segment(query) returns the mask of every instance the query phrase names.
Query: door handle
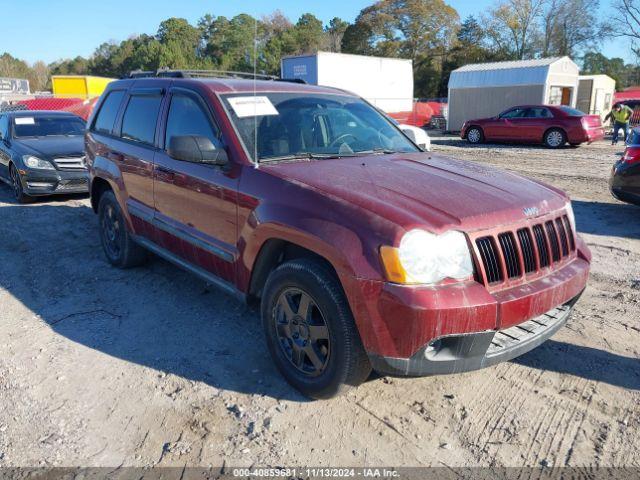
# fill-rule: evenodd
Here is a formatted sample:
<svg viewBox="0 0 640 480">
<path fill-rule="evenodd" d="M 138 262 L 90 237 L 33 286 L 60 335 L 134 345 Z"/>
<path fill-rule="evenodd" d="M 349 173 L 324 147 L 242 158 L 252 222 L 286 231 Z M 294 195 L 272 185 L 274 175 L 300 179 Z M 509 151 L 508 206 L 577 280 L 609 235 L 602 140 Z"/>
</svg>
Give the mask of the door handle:
<svg viewBox="0 0 640 480">
<path fill-rule="evenodd" d="M 124 156 L 121 154 L 111 151 L 106 154 L 107 158 L 114 161 L 121 162 L 124 160 Z"/>
<path fill-rule="evenodd" d="M 176 173 L 172 170 L 168 168 L 158 165 L 155 166 L 157 172 L 165 175 L 174 176 L 175 174 Z"/>
</svg>

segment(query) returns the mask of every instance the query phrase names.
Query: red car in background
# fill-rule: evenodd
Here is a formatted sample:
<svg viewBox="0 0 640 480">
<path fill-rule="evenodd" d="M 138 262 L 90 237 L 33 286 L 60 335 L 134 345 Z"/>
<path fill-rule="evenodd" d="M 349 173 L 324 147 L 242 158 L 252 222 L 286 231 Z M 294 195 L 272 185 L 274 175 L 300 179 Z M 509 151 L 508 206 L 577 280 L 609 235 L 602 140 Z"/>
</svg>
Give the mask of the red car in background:
<svg viewBox="0 0 640 480">
<path fill-rule="evenodd" d="M 568 143 L 575 146 L 584 143 L 589 143 L 604 138 L 604 130 L 600 117 L 596 115 L 588 115 L 576 109 L 565 106 L 535 105 L 525 105 L 513 107 L 494 117 L 467 121 L 463 126 L 461 132 L 461 138 L 466 139 L 471 143 L 481 143 L 485 141 L 523 142 L 530 143 L 542 143 L 550 148 L 559 148 Z"/>
</svg>

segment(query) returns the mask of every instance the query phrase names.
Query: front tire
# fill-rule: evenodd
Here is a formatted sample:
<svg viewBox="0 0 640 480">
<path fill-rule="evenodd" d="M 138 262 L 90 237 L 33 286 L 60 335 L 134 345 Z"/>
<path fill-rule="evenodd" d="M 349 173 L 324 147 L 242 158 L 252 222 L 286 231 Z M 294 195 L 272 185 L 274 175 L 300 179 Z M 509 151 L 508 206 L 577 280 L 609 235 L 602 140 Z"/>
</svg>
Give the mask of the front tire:
<svg viewBox="0 0 640 480">
<path fill-rule="evenodd" d="M 32 197 L 26 194 L 23 189 L 21 176 L 13 164 L 11 164 L 10 169 L 10 175 L 14 196 L 17 202 L 21 204 L 29 203 L 32 199 Z"/>
<path fill-rule="evenodd" d="M 119 268 L 129 268 L 143 264 L 147 258 L 147 253 L 145 249 L 136 243 L 135 243 L 127 229 L 126 224 L 119 205 L 112 191 L 108 191 L 103 193 L 100 199 L 98 210 L 101 243 L 107 260 L 113 265 Z"/>
<path fill-rule="evenodd" d="M 371 372 L 371 366 L 353 319 L 350 308 L 338 280 L 330 269 L 318 260 L 300 259 L 283 263 L 271 273 L 265 285 L 261 306 L 262 321 L 268 348 L 277 367 L 288 383 L 308 397 L 316 399 L 325 399 L 342 394 L 365 381 Z"/>
<path fill-rule="evenodd" d="M 478 144 L 483 142 L 484 140 L 484 135 L 482 129 L 478 127 L 471 127 L 467 132 L 466 137 L 468 142 L 472 144 Z"/>
<path fill-rule="evenodd" d="M 551 129 L 545 133 L 544 139 L 544 143 L 546 147 L 555 149 L 564 146 L 567 141 L 566 135 L 563 130 L 557 129 Z"/>
</svg>

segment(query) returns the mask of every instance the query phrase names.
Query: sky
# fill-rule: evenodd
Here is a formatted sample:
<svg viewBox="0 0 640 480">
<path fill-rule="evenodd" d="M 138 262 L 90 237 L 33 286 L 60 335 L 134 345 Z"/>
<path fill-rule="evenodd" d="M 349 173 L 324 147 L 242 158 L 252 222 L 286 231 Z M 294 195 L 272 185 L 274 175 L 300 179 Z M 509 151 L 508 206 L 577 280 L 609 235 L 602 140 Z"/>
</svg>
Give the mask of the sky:
<svg viewBox="0 0 640 480">
<path fill-rule="evenodd" d="M 374 0 L 324 0 L 320 1 L 282 0 L 271 2 L 252 0 L 233 1 L 225 0 L 94 0 L 0 0 L 0 11 L 3 17 L 0 38 L 0 54 L 7 52 L 15 57 L 31 62 L 42 60 L 48 63 L 64 58 L 72 58 L 78 55 L 89 57 L 98 45 L 109 40 L 121 41 L 135 34 L 154 34 L 162 20 L 171 17 L 183 17 L 194 24 L 206 13 L 231 17 L 239 13 L 246 13 L 259 17 L 278 8 L 294 22 L 303 13 L 310 12 L 325 22 L 336 16 L 352 22 L 361 9 L 371 4 Z M 472 14 L 477 17 L 493 4 L 494 0 L 447 0 L 457 10 L 462 18 Z M 622 57 L 631 63 L 632 57 L 627 41 L 623 39 L 615 39 L 604 42 L 601 50 L 604 55 Z M 601 14 L 605 15 L 609 0 L 601 0 Z"/>
</svg>

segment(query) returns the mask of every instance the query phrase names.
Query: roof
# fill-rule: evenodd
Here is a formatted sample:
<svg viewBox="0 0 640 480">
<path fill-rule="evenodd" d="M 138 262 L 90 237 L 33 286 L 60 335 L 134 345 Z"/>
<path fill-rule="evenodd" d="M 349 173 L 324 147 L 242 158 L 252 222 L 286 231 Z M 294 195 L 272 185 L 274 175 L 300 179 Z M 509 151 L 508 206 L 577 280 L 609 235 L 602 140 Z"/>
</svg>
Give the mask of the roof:
<svg viewBox="0 0 640 480">
<path fill-rule="evenodd" d="M 568 57 L 547 58 L 527 60 L 472 64 L 466 65 L 452 71 L 449 81 L 449 88 L 469 88 L 526 85 L 544 85 L 552 67 L 557 68 L 556 64 L 563 69 L 562 74 L 570 70 L 569 74 L 577 76 L 579 67 Z"/>
<path fill-rule="evenodd" d="M 300 93 L 331 94 L 354 95 L 339 89 L 285 81 L 267 80 L 257 80 L 226 78 L 192 78 L 145 77 L 120 80 L 111 83 L 108 88 L 112 89 L 123 84 L 128 85 L 132 82 L 149 84 L 158 83 L 163 86 L 168 83 L 172 83 L 176 85 L 203 84 L 215 93 L 251 93 L 279 92 Z"/>
<path fill-rule="evenodd" d="M 592 75 L 581 75 L 579 76 L 579 80 L 596 80 L 601 82 L 603 81 L 613 85 L 615 85 L 615 79 L 605 74 L 594 74 Z"/>
<path fill-rule="evenodd" d="M 322 56 L 341 58 L 356 60 L 359 59 L 367 59 L 381 61 L 379 60 L 390 61 L 394 61 L 413 64 L 413 60 L 403 58 L 379 56 L 367 55 L 363 55 L 339 52 L 322 51 L 318 51 L 314 53 L 310 53 L 294 55 L 289 55 L 283 56 L 281 60 L 290 60 L 294 59 L 315 57 Z"/>
<path fill-rule="evenodd" d="M 458 68 L 453 72 L 480 71 L 513 69 L 526 68 L 547 67 L 553 63 L 561 59 L 563 57 L 554 57 L 552 58 L 547 58 L 526 60 L 514 61 L 493 62 L 487 63 L 469 64 Z"/>
</svg>

